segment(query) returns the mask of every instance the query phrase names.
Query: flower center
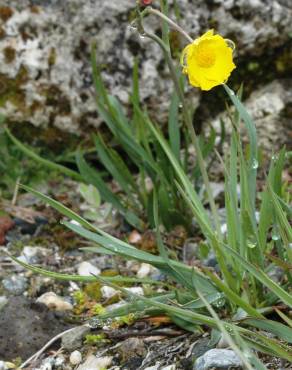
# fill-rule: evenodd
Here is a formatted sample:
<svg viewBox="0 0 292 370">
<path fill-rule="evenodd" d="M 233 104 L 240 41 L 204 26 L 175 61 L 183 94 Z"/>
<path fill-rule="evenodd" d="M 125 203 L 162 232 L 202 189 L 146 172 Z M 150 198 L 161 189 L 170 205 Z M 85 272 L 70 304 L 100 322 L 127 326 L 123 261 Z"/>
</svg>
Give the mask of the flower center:
<svg viewBox="0 0 292 370">
<path fill-rule="evenodd" d="M 196 52 L 196 61 L 198 66 L 204 68 L 208 68 L 212 67 L 215 63 L 216 57 L 214 50 L 212 48 L 205 46 L 207 45 L 201 45 L 203 46 L 199 46 Z"/>
</svg>

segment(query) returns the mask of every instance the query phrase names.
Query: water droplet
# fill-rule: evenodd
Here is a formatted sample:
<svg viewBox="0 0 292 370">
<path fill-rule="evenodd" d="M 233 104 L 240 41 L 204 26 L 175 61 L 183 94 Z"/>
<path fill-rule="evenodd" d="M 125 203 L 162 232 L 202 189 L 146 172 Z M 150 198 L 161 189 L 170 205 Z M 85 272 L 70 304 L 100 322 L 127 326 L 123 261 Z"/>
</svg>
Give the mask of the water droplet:
<svg viewBox="0 0 292 370">
<path fill-rule="evenodd" d="M 232 96 L 236 95 L 235 94 L 233 90 L 230 90 L 230 95 Z"/>
<path fill-rule="evenodd" d="M 138 28 L 137 20 L 134 20 L 130 23 L 129 28 L 131 31 L 136 31 Z"/>
<path fill-rule="evenodd" d="M 257 169 L 259 165 L 257 160 L 255 159 L 253 159 L 251 164 L 252 168 L 253 169 Z"/>
<path fill-rule="evenodd" d="M 278 234 L 273 234 L 272 236 L 272 240 L 277 241 L 281 238 L 280 237 Z"/>
<path fill-rule="evenodd" d="M 178 106 L 180 110 L 181 109 L 183 108 L 183 104 L 181 103 L 180 102 Z"/>
<path fill-rule="evenodd" d="M 276 155 L 272 155 L 272 159 L 273 161 L 277 161 L 278 160 L 278 156 Z"/>
<path fill-rule="evenodd" d="M 252 249 L 256 247 L 256 243 L 247 243 L 247 246 Z"/>
<path fill-rule="evenodd" d="M 232 40 L 228 39 L 225 39 L 226 42 L 228 47 L 230 47 L 232 50 L 233 52 L 235 49 L 235 44 Z"/>
</svg>

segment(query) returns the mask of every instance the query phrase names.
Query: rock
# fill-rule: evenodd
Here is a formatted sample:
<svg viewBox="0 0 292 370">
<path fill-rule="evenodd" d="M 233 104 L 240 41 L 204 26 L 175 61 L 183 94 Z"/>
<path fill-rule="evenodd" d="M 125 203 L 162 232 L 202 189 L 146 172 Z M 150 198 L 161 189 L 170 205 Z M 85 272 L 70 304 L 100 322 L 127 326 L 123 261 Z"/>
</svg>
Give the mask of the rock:
<svg viewBox="0 0 292 370">
<path fill-rule="evenodd" d="M 174 364 L 170 365 L 169 365 L 165 367 L 162 367 L 161 370 L 176 370 L 176 365 Z"/>
<path fill-rule="evenodd" d="M 41 364 L 40 369 L 41 370 L 52 370 L 54 367 L 56 361 L 54 357 L 48 357 L 44 359 Z"/>
<path fill-rule="evenodd" d="M 141 86 L 140 93 L 143 101 L 148 100 L 154 113 L 165 120 L 169 97 L 173 89 L 165 63 L 162 63 L 162 53 L 157 45 L 145 39 L 142 40 L 128 28 L 130 13 L 135 9 L 135 2 L 131 0 L 110 1 L 68 0 L 66 2 L 18 0 L 2 0 L 0 5 L 8 7 L 9 15 L 1 18 L 0 61 L 1 90 L 2 102 L 0 111 L 12 122 L 29 122 L 38 127 L 46 127 L 50 125 L 61 130 L 80 134 L 85 127 L 92 126 L 97 127 L 101 121 L 96 114 L 96 106 L 94 97 L 89 54 L 90 44 L 93 39 L 97 42 L 98 63 L 104 66 L 104 79 L 111 92 L 124 102 L 128 102 L 127 93 L 130 89 L 134 55 L 140 55 Z M 185 0 L 180 0 L 178 4 L 181 16 L 178 23 L 195 38 L 207 29 L 214 27 L 225 36 L 235 38 L 240 59 L 269 55 L 275 50 L 289 42 L 292 10 L 287 1 L 280 0 L 270 1 L 243 1 L 199 0 L 195 3 Z M 173 32 L 175 52 L 180 52 L 187 42 Z M 153 33 L 157 32 L 160 26 L 160 20 L 153 16 L 147 19 Z M 169 15 L 175 19 L 174 10 Z M 195 95 L 199 95 L 198 90 L 193 90 Z M 55 136 L 60 141 L 60 135 Z"/>
<path fill-rule="evenodd" d="M 194 361 L 203 355 L 208 351 L 212 349 L 212 347 L 210 344 L 210 338 L 206 337 L 208 338 L 203 338 L 198 340 L 194 346 L 192 350 L 192 357 Z"/>
<path fill-rule="evenodd" d="M 41 303 L 45 305 L 50 309 L 57 311 L 63 311 L 72 310 L 73 308 L 72 304 L 65 300 L 64 298 L 57 295 L 53 292 L 47 292 L 42 295 L 36 300 L 37 303 Z"/>
<path fill-rule="evenodd" d="M 120 346 L 119 349 L 120 354 L 123 362 L 127 361 L 131 358 L 136 357 L 141 357 L 145 356 L 146 352 L 146 348 L 143 340 L 139 338 L 129 338 L 125 340 L 124 340 Z"/>
<path fill-rule="evenodd" d="M 70 328 L 70 325 L 64 323 L 59 319 L 56 318 L 55 314 L 44 305 L 31 302 L 26 298 L 22 296 L 18 296 L 16 297 L 10 297 L 8 302 L 0 312 L 0 359 L 8 361 L 20 357 L 25 360 L 35 353 L 51 339 L 58 334 Z"/>
<path fill-rule="evenodd" d="M 82 361 L 82 356 L 81 352 L 78 351 L 77 350 L 73 351 L 70 355 L 70 359 L 69 359 L 71 364 L 75 366 L 75 365 L 79 365 Z"/>
<path fill-rule="evenodd" d="M 101 290 L 102 297 L 103 299 L 107 299 L 111 298 L 117 294 L 119 294 L 119 292 L 115 289 L 111 287 L 107 286 L 102 286 L 100 290 Z"/>
<path fill-rule="evenodd" d="M 98 358 L 93 355 L 90 355 L 83 364 L 79 365 L 77 369 L 78 370 L 102 370 L 106 369 L 111 365 L 112 361 L 112 357 L 108 356 Z"/>
<path fill-rule="evenodd" d="M 101 271 L 100 269 L 95 266 L 93 266 L 90 262 L 84 261 L 83 262 L 79 264 L 78 269 L 78 274 L 82 276 L 99 275 L 100 275 Z"/>
<path fill-rule="evenodd" d="M 149 276 L 151 274 L 158 271 L 157 270 L 157 269 L 151 265 L 146 263 L 142 263 L 137 273 L 137 277 L 140 278 L 145 278 Z"/>
<path fill-rule="evenodd" d="M 5 362 L 0 360 L 0 370 L 6 370 L 7 369 L 6 366 Z"/>
<path fill-rule="evenodd" d="M 138 295 L 142 295 L 142 296 L 144 295 L 144 291 L 142 287 L 129 287 L 131 288 L 126 288 L 124 289 L 134 294 Z"/>
<path fill-rule="evenodd" d="M 278 150 L 284 143 L 288 144 L 291 137 L 291 114 L 287 108 L 292 105 L 292 95 L 290 87 L 292 82 L 292 80 L 286 79 L 288 80 L 276 80 L 265 86 L 260 88 L 252 93 L 249 98 L 245 101 L 245 106 L 252 117 L 258 132 L 258 143 L 270 161 L 270 156 L 271 148 Z M 225 112 L 224 114 L 219 114 L 212 124 L 215 129 L 220 133 L 220 119 L 222 119 L 226 122 L 225 126 L 226 132 L 230 134 L 231 130 L 231 126 Z M 244 130 L 244 134 L 246 138 L 246 130 Z"/>
<path fill-rule="evenodd" d="M 8 299 L 4 296 L 0 296 L 0 312 L 8 302 Z"/>
<path fill-rule="evenodd" d="M 4 279 L 3 279 L 2 283 L 4 288 L 10 293 L 14 295 L 20 295 L 26 290 L 27 286 L 27 279 L 24 277 L 20 275 L 13 275 L 9 277 Z"/>
<path fill-rule="evenodd" d="M 1 216 L 0 219 L 0 245 L 3 245 L 5 242 L 5 236 L 7 232 L 8 231 L 13 228 L 14 224 L 10 217 L 6 216 Z"/>
<path fill-rule="evenodd" d="M 128 237 L 128 240 L 130 244 L 139 244 L 141 242 L 142 238 L 141 234 L 136 230 L 133 230 Z"/>
<path fill-rule="evenodd" d="M 20 230 L 22 234 L 26 234 L 33 235 L 35 232 L 37 228 L 37 226 L 35 223 L 31 223 L 19 218 L 15 218 L 14 220 L 15 224 Z"/>
<path fill-rule="evenodd" d="M 84 337 L 90 332 L 90 328 L 86 326 L 78 326 L 71 331 L 67 333 L 65 333 L 62 337 L 61 343 L 63 348 L 69 351 L 72 351 L 82 346 L 82 342 Z"/>
<path fill-rule="evenodd" d="M 204 354 L 196 360 L 194 366 L 194 370 L 206 370 L 214 368 L 219 369 L 228 369 L 231 367 L 242 368 L 242 363 L 241 361 L 234 351 L 225 349 L 211 349 Z"/>
<path fill-rule="evenodd" d="M 25 246 L 20 257 L 23 261 L 24 259 L 26 263 L 31 264 L 35 264 L 40 262 L 42 258 L 43 258 L 49 254 L 47 253 L 51 252 L 46 248 L 45 248 L 38 246 Z"/>
</svg>

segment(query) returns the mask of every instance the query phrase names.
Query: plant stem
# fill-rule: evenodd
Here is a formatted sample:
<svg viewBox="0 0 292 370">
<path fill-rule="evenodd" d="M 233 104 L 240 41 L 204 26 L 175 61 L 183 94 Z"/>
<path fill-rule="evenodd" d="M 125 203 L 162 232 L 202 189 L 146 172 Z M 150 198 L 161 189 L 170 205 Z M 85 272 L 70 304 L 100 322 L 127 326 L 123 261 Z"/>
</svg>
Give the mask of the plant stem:
<svg viewBox="0 0 292 370">
<path fill-rule="evenodd" d="M 208 199 L 211 209 L 216 228 L 217 233 L 220 240 L 222 239 L 221 230 L 217 209 L 212 192 L 201 149 L 199 144 L 199 140 L 197 136 L 194 128 L 192 122 L 184 95 L 184 92 L 179 82 L 175 68 L 170 55 L 168 51 L 166 46 L 161 39 L 157 36 L 144 31 L 144 36 L 149 38 L 159 44 L 163 51 L 173 80 L 174 82 L 177 93 L 182 105 L 183 116 L 190 134 L 191 139 L 195 149 L 199 166 L 203 179 L 206 188 Z"/>
<path fill-rule="evenodd" d="M 155 15 L 159 17 L 168 23 L 172 28 L 176 30 L 180 33 L 191 43 L 193 42 L 193 39 L 178 25 L 169 18 L 164 14 L 158 10 L 151 7 L 146 8 L 147 12 L 144 13 L 146 14 L 150 14 Z"/>
</svg>

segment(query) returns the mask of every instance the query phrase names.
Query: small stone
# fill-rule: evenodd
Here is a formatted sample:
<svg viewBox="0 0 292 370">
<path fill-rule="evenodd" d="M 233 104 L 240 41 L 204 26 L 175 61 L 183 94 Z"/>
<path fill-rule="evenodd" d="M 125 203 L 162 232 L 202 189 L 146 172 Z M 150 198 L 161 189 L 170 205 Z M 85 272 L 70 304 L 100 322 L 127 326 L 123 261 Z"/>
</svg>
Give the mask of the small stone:
<svg viewBox="0 0 292 370">
<path fill-rule="evenodd" d="M 1 310 L 8 302 L 8 300 L 6 296 L 0 296 L 0 312 Z M 1 370 L 1 367 L 0 369 Z"/>
<path fill-rule="evenodd" d="M 2 283 L 4 288 L 9 292 L 14 295 L 20 295 L 26 290 L 27 284 L 27 280 L 25 277 L 17 275 L 13 275 L 5 279 L 3 279 Z"/>
<path fill-rule="evenodd" d="M 61 344 L 63 348 L 69 351 L 72 351 L 82 346 L 82 342 L 84 337 L 90 332 L 90 328 L 86 326 L 79 326 L 75 328 L 68 332 L 63 335 L 61 340 Z"/>
<path fill-rule="evenodd" d="M 104 299 L 108 299 L 111 298 L 117 294 L 118 294 L 118 291 L 115 289 L 111 287 L 107 286 L 102 286 L 101 288 L 101 292 L 102 296 Z"/>
<path fill-rule="evenodd" d="M 79 365 L 77 369 L 78 370 L 102 370 L 106 369 L 111 365 L 112 361 L 112 357 L 108 356 L 98 358 L 93 355 L 90 355 L 83 364 Z"/>
<path fill-rule="evenodd" d="M 138 295 L 142 295 L 142 296 L 144 295 L 144 291 L 142 287 L 129 287 L 131 288 L 126 288 L 124 289 L 134 294 Z"/>
<path fill-rule="evenodd" d="M 79 264 L 78 269 L 78 274 L 82 276 L 100 275 L 101 271 L 100 269 L 90 263 L 91 262 L 84 261 L 83 262 Z"/>
<path fill-rule="evenodd" d="M 70 359 L 69 359 L 71 364 L 74 365 L 79 365 L 82 361 L 82 356 L 81 352 L 80 352 L 76 350 L 74 351 L 70 354 Z"/>
<path fill-rule="evenodd" d="M 56 361 L 55 362 L 55 358 L 51 357 L 49 357 L 45 359 L 42 363 L 40 367 L 40 370 L 52 370 L 54 366 Z"/>
<path fill-rule="evenodd" d="M 139 244 L 141 242 L 142 238 L 141 234 L 136 230 L 133 230 L 130 234 L 128 238 L 129 243 L 132 244 Z"/>
<path fill-rule="evenodd" d="M 207 351 L 204 355 L 198 358 L 195 362 L 193 370 L 206 370 L 214 368 L 219 369 L 228 369 L 231 367 L 242 369 L 242 363 L 240 359 L 234 351 L 225 349 L 212 349 Z"/>
<path fill-rule="evenodd" d="M 145 345 L 143 340 L 139 338 L 129 338 L 125 340 L 124 340 L 121 345 L 119 349 L 120 354 L 122 358 L 122 362 L 124 362 L 131 358 L 139 356 L 140 357 L 141 357 L 145 356 L 146 352 L 146 350 Z"/>
<path fill-rule="evenodd" d="M 19 257 L 23 257 L 25 261 L 24 262 L 31 264 L 39 263 L 41 259 L 47 255 L 49 250 L 45 248 L 37 246 L 26 246 L 23 248 L 22 255 Z"/>
<path fill-rule="evenodd" d="M 4 361 L 0 361 L 0 370 L 6 370 L 6 368 L 7 370 L 6 365 Z"/>
<path fill-rule="evenodd" d="M 46 292 L 37 299 L 36 302 L 45 304 L 48 308 L 57 311 L 65 311 L 72 310 L 73 308 L 72 304 L 65 300 L 64 298 L 57 295 L 53 292 Z"/>
<path fill-rule="evenodd" d="M 176 365 L 174 364 L 170 365 L 169 365 L 165 367 L 161 368 L 161 370 L 176 370 Z"/>
<path fill-rule="evenodd" d="M 140 278 L 144 278 L 148 276 L 153 272 L 155 268 L 149 264 L 147 263 L 142 263 L 137 273 L 137 277 Z"/>
<path fill-rule="evenodd" d="M 194 361 L 203 355 L 208 351 L 212 349 L 212 348 L 210 345 L 210 337 L 206 337 L 208 338 L 204 338 L 197 340 L 193 347 L 192 352 L 192 357 Z"/>
</svg>

